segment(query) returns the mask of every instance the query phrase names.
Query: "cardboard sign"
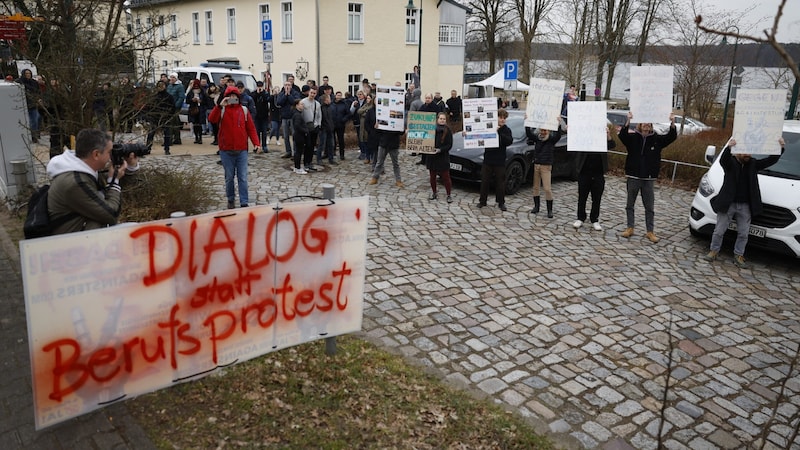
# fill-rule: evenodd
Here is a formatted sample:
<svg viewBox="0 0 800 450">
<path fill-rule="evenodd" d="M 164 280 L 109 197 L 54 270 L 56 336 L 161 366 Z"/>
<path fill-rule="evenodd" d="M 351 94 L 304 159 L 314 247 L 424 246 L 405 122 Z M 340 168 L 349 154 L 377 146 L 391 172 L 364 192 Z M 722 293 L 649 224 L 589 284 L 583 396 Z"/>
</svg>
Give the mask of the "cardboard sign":
<svg viewBox="0 0 800 450">
<path fill-rule="evenodd" d="M 784 119 L 784 111 L 787 95 L 786 90 L 752 89 L 740 89 L 737 93 L 734 124 L 732 138 L 736 140 L 736 145 L 730 149 L 732 154 L 744 153 L 750 154 L 777 155 L 781 154 L 779 139 L 782 135 Z"/>
<path fill-rule="evenodd" d="M 632 66 L 630 74 L 630 109 L 632 113 L 632 123 L 662 123 L 669 122 L 669 117 L 672 112 L 673 72 L 673 66 Z"/>
<path fill-rule="evenodd" d="M 558 129 L 558 119 L 561 114 L 561 109 L 564 97 L 565 82 L 561 80 L 552 80 L 536 78 L 531 77 L 526 111 L 527 117 L 525 121 L 525 127 L 540 128 L 554 131 Z"/>
<path fill-rule="evenodd" d="M 377 126 L 380 130 L 405 132 L 405 89 L 401 87 L 391 86 L 377 86 L 375 102 Z"/>
<path fill-rule="evenodd" d="M 499 146 L 499 138 L 497 134 L 497 98 L 477 98 L 463 99 L 462 103 L 463 107 L 464 144 L 465 148 L 491 148 Z"/>
<path fill-rule="evenodd" d="M 280 349 L 331 336 L 359 331 L 362 323 L 368 204 L 367 197 L 283 204 L 278 208 L 265 206 L 115 227 L 20 242 L 31 360 L 36 429 L 41 429 L 121 400 L 208 375 L 218 369 Z"/>
<path fill-rule="evenodd" d="M 432 154 L 436 153 L 435 143 L 436 125 L 437 114 L 432 112 L 427 112 L 409 111 L 408 122 L 408 130 L 406 150 L 417 153 Z"/>
<path fill-rule="evenodd" d="M 567 151 L 573 151 L 596 152 L 607 152 L 607 130 L 606 102 L 568 102 L 569 131 L 567 134 Z"/>
</svg>

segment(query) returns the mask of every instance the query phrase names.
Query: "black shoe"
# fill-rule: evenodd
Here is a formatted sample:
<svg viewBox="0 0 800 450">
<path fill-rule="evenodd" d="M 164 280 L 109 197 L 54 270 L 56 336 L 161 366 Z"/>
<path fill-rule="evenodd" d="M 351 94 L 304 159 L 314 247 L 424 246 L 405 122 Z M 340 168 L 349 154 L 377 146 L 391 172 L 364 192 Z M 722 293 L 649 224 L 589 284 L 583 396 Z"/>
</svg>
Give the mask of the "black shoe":
<svg viewBox="0 0 800 450">
<path fill-rule="evenodd" d="M 170 149 L 165 149 L 165 155 L 169 155 L 171 154 L 169 150 Z"/>
<path fill-rule="evenodd" d="M 416 165 L 424 165 L 425 163 L 425 161 L 423 160 L 421 160 L 417 162 L 416 161 Z"/>
<path fill-rule="evenodd" d="M 218 166 L 219 165 L 222 165 L 222 161 L 220 160 L 221 161 L 217 161 Z"/>
<path fill-rule="evenodd" d="M 505 205 L 506 204 L 498 204 L 498 208 L 502 211 L 507 211 L 507 209 Z"/>
<path fill-rule="evenodd" d="M 246 202 L 245 204 L 241 204 L 240 207 L 243 208 L 247 208 L 249 206 Z"/>
<path fill-rule="evenodd" d="M 292 155 L 288 153 L 284 153 L 281 158 L 286 159 L 291 158 L 292 156 Z"/>
<path fill-rule="evenodd" d="M 217 140 L 213 140 L 215 141 L 212 141 L 210 145 L 218 145 L 218 141 Z"/>
<path fill-rule="evenodd" d="M 486 207 L 487 205 L 487 203 L 483 202 L 479 202 L 477 206 L 480 208 Z"/>
<path fill-rule="evenodd" d="M 338 165 L 338 163 L 334 160 L 330 160 L 327 162 L 331 165 Z"/>
<path fill-rule="evenodd" d="M 180 140 L 176 140 L 178 141 L 174 141 L 173 140 L 172 145 L 182 145 L 182 141 Z"/>
</svg>

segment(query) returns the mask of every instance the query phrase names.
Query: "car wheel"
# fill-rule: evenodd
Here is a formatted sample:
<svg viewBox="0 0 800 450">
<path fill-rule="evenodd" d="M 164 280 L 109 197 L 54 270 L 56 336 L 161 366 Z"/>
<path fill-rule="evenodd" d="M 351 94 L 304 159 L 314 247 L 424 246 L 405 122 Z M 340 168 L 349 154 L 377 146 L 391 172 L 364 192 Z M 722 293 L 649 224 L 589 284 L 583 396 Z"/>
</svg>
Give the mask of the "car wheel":
<svg viewBox="0 0 800 450">
<path fill-rule="evenodd" d="M 695 237 L 698 238 L 707 238 L 707 236 L 692 228 L 690 224 L 689 228 L 690 234 Z"/>
<path fill-rule="evenodd" d="M 520 161 L 512 161 L 506 168 L 506 195 L 512 195 L 518 192 L 524 182 L 525 175 L 523 166 Z"/>
</svg>

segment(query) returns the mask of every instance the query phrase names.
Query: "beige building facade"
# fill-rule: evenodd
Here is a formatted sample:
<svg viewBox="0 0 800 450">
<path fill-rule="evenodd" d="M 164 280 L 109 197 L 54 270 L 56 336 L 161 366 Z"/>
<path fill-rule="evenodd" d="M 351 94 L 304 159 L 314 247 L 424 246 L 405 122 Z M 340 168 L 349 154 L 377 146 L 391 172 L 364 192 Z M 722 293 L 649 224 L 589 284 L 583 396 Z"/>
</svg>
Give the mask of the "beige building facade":
<svg viewBox="0 0 800 450">
<path fill-rule="evenodd" d="M 238 59 L 242 69 L 252 72 L 256 78 L 277 86 L 290 75 L 294 75 L 296 84 L 301 85 L 311 78 L 321 85 L 323 76 L 328 76 L 330 84 L 337 90 L 355 92 L 364 78 L 379 85 L 394 85 L 397 80 L 407 85 L 414 67 L 420 61 L 423 93 L 441 91 L 446 98 L 451 89 L 461 90 L 463 83 L 466 25 L 468 10 L 454 0 L 274 0 L 233 0 L 229 2 L 205 0 L 162 1 L 132 0 L 129 19 L 134 30 L 156 23 L 156 34 L 169 39 L 171 48 L 147 54 L 138 52 L 136 69 L 150 81 L 175 67 L 197 66 L 209 59 L 225 57 Z M 261 26 L 268 21 L 270 36 Z M 271 41 L 262 40 L 266 35 Z"/>
</svg>

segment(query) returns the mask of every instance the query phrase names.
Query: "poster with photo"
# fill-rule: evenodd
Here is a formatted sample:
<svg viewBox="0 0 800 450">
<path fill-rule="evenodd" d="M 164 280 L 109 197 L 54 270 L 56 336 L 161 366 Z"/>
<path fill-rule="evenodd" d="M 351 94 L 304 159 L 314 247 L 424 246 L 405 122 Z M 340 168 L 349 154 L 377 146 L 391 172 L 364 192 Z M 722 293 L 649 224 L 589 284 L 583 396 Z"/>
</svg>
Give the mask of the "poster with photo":
<svg viewBox="0 0 800 450">
<path fill-rule="evenodd" d="M 776 155 L 781 154 L 779 139 L 782 135 L 784 112 L 787 94 L 786 90 L 754 89 L 741 89 L 737 91 L 735 115 L 732 138 L 736 140 L 736 144 L 731 150 L 731 154 Z"/>
<path fill-rule="evenodd" d="M 607 152 L 607 127 L 606 102 L 602 101 L 594 101 L 590 102 L 568 102 L 568 109 L 569 125 L 571 129 L 580 131 L 567 134 L 567 150 L 572 151 L 595 152 Z"/>
<path fill-rule="evenodd" d="M 672 112 L 673 76 L 673 66 L 632 66 L 630 72 L 630 109 L 633 115 L 632 123 L 662 123 L 669 122 L 669 117 Z"/>
<path fill-rule="evenodd" d="M 464 148 L 478 148 L 495 147 L 499 146 L 499 139 L 497 133 L 497 99 L 492 97 L 490 98 L 476 98 L 462 99 L 463 110 L 464 144 Z"/>
<path fill-rule="evenodd" d="M 405 90 L 403 87 L 389 86 L 377 86 L 375 102 L 377 123 L 380 130 L 405 132 Z"/>
<path fill-rule="evenodd" d="M 564 96 L 565 81 L 561 80 L 552 80 L 536 78 L 531 78 L 526 110 L 527 118 L 525 121 L 525 126 L 533 128 L 541 128 L 550 130 L 554 130 L 558 129 L 558 119 L 561 113 L 561 109 Z"/>
</svg>

